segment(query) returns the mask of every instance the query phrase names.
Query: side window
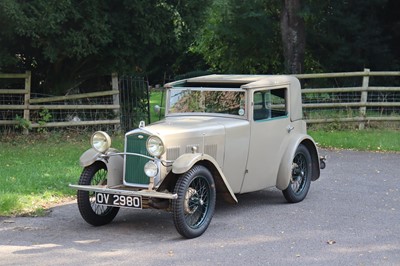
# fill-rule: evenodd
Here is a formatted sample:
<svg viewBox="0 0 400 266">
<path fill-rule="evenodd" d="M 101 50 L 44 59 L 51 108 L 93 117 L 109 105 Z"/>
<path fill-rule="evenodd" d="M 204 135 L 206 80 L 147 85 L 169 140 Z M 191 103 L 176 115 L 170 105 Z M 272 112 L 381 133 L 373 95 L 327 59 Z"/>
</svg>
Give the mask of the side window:
<svg viewBox="0 0 400 266">
<path fill-rule="evenodd" d="M 286 88 L 282 88 L 280 89 L 266 90 L 254 92 L 254 101 L 253 112 L 254 121 L 269 119 L 273 118 L 286 117 L 287 115 L 287 102 L 286 98 L 287 98 Z"/>
</svg>

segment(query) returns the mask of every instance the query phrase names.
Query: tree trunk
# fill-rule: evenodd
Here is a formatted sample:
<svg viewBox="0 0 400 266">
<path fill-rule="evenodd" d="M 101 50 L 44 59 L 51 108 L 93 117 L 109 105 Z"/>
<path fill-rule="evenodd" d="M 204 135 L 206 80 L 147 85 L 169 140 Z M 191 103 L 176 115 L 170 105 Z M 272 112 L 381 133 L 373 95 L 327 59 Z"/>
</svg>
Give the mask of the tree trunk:
<svg viewBox="0 0 400 266">
<path fill-rule="evenodd" d="M 283 0 L 284 6 L 281 15 L 281 19 L 280 23 L 283 48 L 285 64 L 285 72 L 292 74 L 297 74 L 302 73 L 303 69 L 305 50 L 305 31 L 304 20 L 300 17 L 301 5 L 301 0 Z"/>
</svg>

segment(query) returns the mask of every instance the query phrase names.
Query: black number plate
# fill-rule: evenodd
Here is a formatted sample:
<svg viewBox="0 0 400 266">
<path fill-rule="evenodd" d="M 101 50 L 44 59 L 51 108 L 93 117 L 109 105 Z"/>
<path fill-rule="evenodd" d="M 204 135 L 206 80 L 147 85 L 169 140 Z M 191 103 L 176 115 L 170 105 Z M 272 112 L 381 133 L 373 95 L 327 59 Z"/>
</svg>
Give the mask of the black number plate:
<svg viewBox="0 0 400 266">
<path fill-rule="evenodd" d="M 117 207 L 121 207 L 134 208 L 141 209 L 142 207 L 142 198 L 139 196 L 130 196 L 114 194 L 110 194 L 106 193 L 97 192 L 95 193 L 96 203 L 98 204 Z"/>
</svg>

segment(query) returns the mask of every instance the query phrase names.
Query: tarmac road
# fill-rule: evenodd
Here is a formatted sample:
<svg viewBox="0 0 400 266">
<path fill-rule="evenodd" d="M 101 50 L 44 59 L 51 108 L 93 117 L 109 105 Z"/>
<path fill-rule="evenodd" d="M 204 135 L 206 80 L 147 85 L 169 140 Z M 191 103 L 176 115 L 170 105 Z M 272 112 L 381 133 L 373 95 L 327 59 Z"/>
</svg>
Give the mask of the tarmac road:
<svg viewBox="0 0 400 266">
<path fill-rule="evenodd" d="M 47 217 L 32 218 L 26 217 L 12 218 L 0 217 L 0 265 L 183 265 L 396 265 L 400 265 L 400 154 L 377 153 L 346 151 L 321 151 L 328 156 L 327 168 L 323 171 L 320 179 L 312 184 L 309 194 L 303 202 L 296 204 L 287 204 L 280 191 L 273 189 L 238 196 L 239 204 L 234 205 L 218 202 L 215 215 L 208 229 L 203 236 L 190 240 L 182 239 L 175 230 L 171 214 L 155 210 L 122 210 L 111 224 L 101 227 L 93 227 L 85 223 L 80 216 L 75 202 L 55 207 Z"/>
</svg>

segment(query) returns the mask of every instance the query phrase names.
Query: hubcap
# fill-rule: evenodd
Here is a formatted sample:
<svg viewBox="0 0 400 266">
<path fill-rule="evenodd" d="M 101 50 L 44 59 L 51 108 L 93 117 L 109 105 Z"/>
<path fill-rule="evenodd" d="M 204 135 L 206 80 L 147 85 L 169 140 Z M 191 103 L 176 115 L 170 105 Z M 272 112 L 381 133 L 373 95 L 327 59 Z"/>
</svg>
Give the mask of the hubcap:
<svg viewBox="0 0 400 266">
<path fill-rule="evenodd" d="M 197 207 L 196 201 L 197 203 L 199 200 L 197 196 L 197 191 L 193 188 L 190 187 L 187 191 L 185 197 L 184 206 L 184 210 L 186 214 L 192 214 L 196 211 Z"/>
<path fill-rule="evenodd" d="M 199 227 L 203 222 L 205 218 L 208 211 L 209 197 L 210 192 L 208 183 L 205 178 L 199 176 L 192 181 L 189 187 L 186 192 L 184 200 L 184 208 L 185 218 L 187 223 L 190 227 L 195 228 Z"/>
</svg>

